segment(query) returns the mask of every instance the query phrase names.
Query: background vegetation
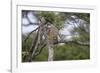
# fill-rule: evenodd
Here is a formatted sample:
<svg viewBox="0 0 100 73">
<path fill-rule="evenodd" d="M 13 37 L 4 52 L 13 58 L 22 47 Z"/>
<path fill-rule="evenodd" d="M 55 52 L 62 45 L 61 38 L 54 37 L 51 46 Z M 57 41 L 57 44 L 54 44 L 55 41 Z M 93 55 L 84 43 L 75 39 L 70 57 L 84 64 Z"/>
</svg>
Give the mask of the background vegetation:
<svg viewBox="0 0 100 73">
<path fill-rule="evenodd" d="M 59 12 L 60 13 L 54 12 L 45 12 L 39 11 L 41 12 L 35 12 L 39 14 L 35 14 L 38 15 L 37 18 L 41 18 L 44 17 L 45 21 L 50 23 L 54 25 L 59 31 L 65 27 L 64 24 L 67 23 L 68 25 L 72 25 L 74 26 L 73 29 L 71 28 L 73 30 L 70 30 L 70 33 L 72 37 L 71 36 L 71 40 L 83 42 L 84 44 L 84 42 L 88 42 L 89 44 L 90 38 L 90 28 L 89 30 L 90 24 L 90 14 L 88 13 L 75 13 Z M 67 60 L 83 60 L 90 59 L 90 45 L 80 45 L 73 42 L 70 43 L 69 41 L 68 43 L 58 44 L 54 45 L 53 47 L 54 51 L 54 55 L 53 57 L 54 61 Z M 32 43 L 32 40 L 34 40 L 36 36 L 36 32 L 33 32 L 29 37 L 25 43 L 24 39 L 27 37 L 28 33 L 24 34 L 22 34 L 22 62 L 28 62 L 29 53 L 29 49 Z M 40 54 L 34 57 L 35 58 L 31 60 L 33 61 L 47 61 L 48 59 L 48 48 L 46 47 L 44 47 Z M 23 14 L 25 14 L 25 11 L 24 12 L 23 10 Z M 67 35 L 63 35 L 61 36 L 65 36 Z M 79 37 L 74 36 L 76 35 Z M 26 11 L 26 12 L 30 12 L 28 11 Z M 80 22 L 78 21 L 79 19 L 80 21 Z"/>
</svg>

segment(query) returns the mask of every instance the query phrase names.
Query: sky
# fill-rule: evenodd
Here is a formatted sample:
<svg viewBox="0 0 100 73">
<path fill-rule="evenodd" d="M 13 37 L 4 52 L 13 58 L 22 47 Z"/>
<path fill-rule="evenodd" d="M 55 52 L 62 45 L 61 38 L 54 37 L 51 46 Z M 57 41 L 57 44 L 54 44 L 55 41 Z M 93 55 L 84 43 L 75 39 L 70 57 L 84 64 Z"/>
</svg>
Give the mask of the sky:
<svg viewBox="0 0 100 73">
<path fill-rule="evenodd" d="M 39 26 L 35 25 L 31 25 L 27 27 L 23 26 L 22 27 L 22 33 L 25 34 L 23 33 L 28 33 L 37 28 Z M 67 22 L 65 25 L 64 23 L 64 28 L 60 30 L 60 33 L 66 35 L 70 35 L 70 31 L 72 27 L 71 25 L 69 26 L 68 26 Z M 38 22 L 37 21 L 36 17 L 31 13 L 33 12 L 29 12 L 28 15 L 29 18 L 32 23 Z M 26 25 L 29 24 L 28 20 L 25 18 L 22 19 L 22 24 Z"/>
<path fill-rule="evenodd" d="M 22 31 L 23 35 L 24 33 L 28 33 L 37 28 L 39 26 L 35 25 L 34 26 L 32 25 L 28 26 L 29 27 L 22 26 Z M 31 13 L 33 12 L 29 12 L 28 15 L 28 17 L 32 23 L 38 22 L 37 21 L 36 17 Z M 22 18 L 22 24 L 26 25 L 29 24 L 28 20 L 26 18 Z"/>
<path fill-rule="evenodd" d="M 73 29 L 73 25 L 71 25 L 71 24 L 73 24 L 71 21 L 69 21 L 69 24 L 67 23 L 66 22 L 68 22 L 68 20 L 65 21 L 65 23 L 64 23 L 64 28 L 62 28 L 59 32 L 60 34 L 62 34 L 62 35 L 68 35 L 66 36 L 66 39 L 68 38 L 69 39 L 71 38 L 71 34 L 70 31 Z M 28 33 L 32 31 L 38 27 L 38 25 L 30 25 L 31 26 L 25 27 L 25 26 L 22 26 L 22 32 L 23 34 Z M 28 13 L 28 18 L 29 18 L 29 20 L 33 23 L 37 22 L 37 20 L 36 17 L 33 14 L 32 12 L 30 12 Z M 28 20 L 26 18 L 22 18 L 22 24 L 25 25 L 29 24 Z M 77 24 L 75 23 L 75 25 L 79 25 L 80 23 L 79 21 Z M 73 18 L 75 18 L 75 16 L 72 16 Z M 80 21 L 83 22 L 83 21 Z M 69 24 L 70 24 L 70 25 Z"/>
</svg>

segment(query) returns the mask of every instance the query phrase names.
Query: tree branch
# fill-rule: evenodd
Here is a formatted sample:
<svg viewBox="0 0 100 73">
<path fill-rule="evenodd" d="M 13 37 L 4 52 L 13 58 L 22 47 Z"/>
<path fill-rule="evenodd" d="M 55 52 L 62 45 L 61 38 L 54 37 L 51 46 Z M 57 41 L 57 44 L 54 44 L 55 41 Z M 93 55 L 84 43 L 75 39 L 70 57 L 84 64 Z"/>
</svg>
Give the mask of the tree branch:
<svg viewBox="0 0 100 73">
<path fill-rule="evenodd" d="M 35 53 L 35 56 L 39 55 L 42 51 L 43 49 L 46 45 L 45 43 L 40 49 L 39 51 Z"/>
<path fill-rule="evenodd" d="M 24 25 L 23 23 L 22 26 L 27 27 L 31 25 L 39 25 L 39 23 L 31 23 Z"/>
<path fill-rule="evenodd" d="M 85 46 L 89 46 L 91 44 L 87 42 L 74 41 L 75 40 L 69 41 L 65 40 L 62 40 L 54 42 L 54 44 L 64 43 L 68 44 L 69 43 L 73 43 L 79 45 Z"/>
<path fill-rule="evenodd" d="M 25 39 L 24 42 L 26 42 L 26 41 L 32 33 L 38 29 L 39 28 L 38 26 L 35 30 L 31 31 Z"/>
</svg>

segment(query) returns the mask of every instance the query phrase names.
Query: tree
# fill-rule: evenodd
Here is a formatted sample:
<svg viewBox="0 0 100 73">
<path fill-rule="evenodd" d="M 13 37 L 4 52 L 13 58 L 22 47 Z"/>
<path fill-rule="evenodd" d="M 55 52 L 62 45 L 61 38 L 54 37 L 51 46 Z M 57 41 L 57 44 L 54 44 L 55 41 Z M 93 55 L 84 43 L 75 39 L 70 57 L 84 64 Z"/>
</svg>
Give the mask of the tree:
<svg viewBox="0 0 100 73">
<path fill-rule="evenodd" d="M 89 14 L 87 13 L 67 13 L 63 12 L 61 13 L 57 12 L 53 12 L 39 11 L 29 11 L 26 10 L 22 11 L 22 18 L 26 18 L 27 19 L 29 23 L 25 25 L 26 24 L 21 24 L 26 27 L 27 27 L 31 25 L 37 25 L 38 27 L 27 35 L 23 42 L 27 42 L 27 40 L 30 36 L 32 34 L 35 32 L 36 33 L 34 39 L 32 38 L 31 44 L 32 43 L 30 46 L 30 49 L 28 51 L 28 59 L 26 60 L 31 61 L 33 60 L 31 59 L 33 59 L 38 55 L 40 54 L 44 47 L 47 47 L 48 51 L 48 61 L 53 61 L 54 52 L 53 48 L 55 44 L 64 43 L 76 43 L 74 44 L 89 46 L 89 21 L 90 23 L 89 18 Z M 66 23 L 67 21 L 68 25 L 73 25 L 73 30 L 71 30 L 71 34 L 72 32 L 73 39 L 69 41 L 65 39 L 62 40 L 61 34 L 59 34 L 59 30 L 63 28 L 65 23 Z M 32 22 L 28 16 L 28 13 L 31 12 L 33 16 L 34 16 L 37 21 L 36 22 Z M 76 34 L 76 32 L 78 37 L 75 37 L 74 34 Z M 79 24 L 79 21 L 83 22 Z"/>
</svg>

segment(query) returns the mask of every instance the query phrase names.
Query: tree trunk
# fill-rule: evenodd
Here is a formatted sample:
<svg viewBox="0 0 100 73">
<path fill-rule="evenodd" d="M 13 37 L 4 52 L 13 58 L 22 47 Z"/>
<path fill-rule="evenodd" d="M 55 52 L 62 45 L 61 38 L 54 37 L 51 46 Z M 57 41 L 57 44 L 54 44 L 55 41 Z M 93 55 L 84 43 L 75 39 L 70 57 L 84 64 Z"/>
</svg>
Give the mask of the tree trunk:
<svg viewBox="0 0 100 73">
<path fill-rule="evenodd" d="M 48 38 L 48 34 L 47 33 L 48 29 L 46 28 L 49 26 L 45 26 L 44 30 L 44 34 L 46 41 L 48 52 L 48 61 L 53 61 L 54 49 L 53 51 L 52 44 L 50 42 L 50 40 Z"/>
<path fill-rule="evenodd" d="M 53 61 L 54 49 L 50 46 L 52 45 L 48 45 L 48 61 Z"/>
</svg>

